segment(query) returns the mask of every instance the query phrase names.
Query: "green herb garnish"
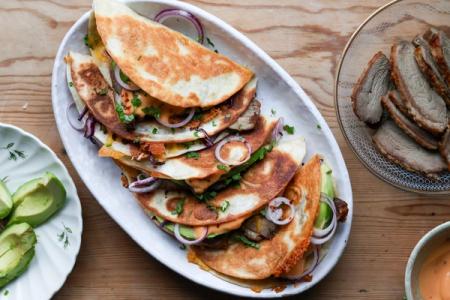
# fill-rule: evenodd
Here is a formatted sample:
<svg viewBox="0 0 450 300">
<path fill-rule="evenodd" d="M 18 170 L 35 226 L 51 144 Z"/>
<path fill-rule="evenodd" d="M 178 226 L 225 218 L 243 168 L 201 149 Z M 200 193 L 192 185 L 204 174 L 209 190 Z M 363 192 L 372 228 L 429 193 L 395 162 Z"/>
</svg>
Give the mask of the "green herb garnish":
<svg viewBox="0 0 450 300">
<path fill-rule="evenodd" d="M 151 116 L 155 118 L 159 118 L 161 112 L 159 107 L 156 107 L 152 106 L 150 107 L 146 107 L 141 110 L 145 113 L 144 114 Z"/>
<path fill-rule="evenodd" d="M 216 120 L 213 120 L 212 122 L 212 126 L 215 127 L 217 126 Z"/>
<path fill-rule="evenodd" d="M 135 93 L 131 101 L 131 102 L 134 108 L 135 107 L 139 107 L 142 103 L 142 102 L 138 95 L 136 94 Z"/>
<path fill-rule="evenodd" d="M 200 154 L 197 152 L 188 152 L 186 155 L 187 158 L 192 158 L 198 160 L 200 158 Z"/>
<path fill-rule="evenodd" d="M 134 121 L 135 118 L 134 115 L 131 115 L 125 114 L 124 109 L 122 105 L 123 104 L 118 103 L 117 105 L 116 103 L 116 107 L 115 109 L 118 114 L 119 118 L 122 123 L 128 124 Z"/>
<path fill-rule="evenodd" d="M 69 82 L 69 87 L 73 87 L 74 83 L 73 85 L 73 82 Z"/>
<path fill-rule="evenodd" d="M 172 216 L 173 215 L 177 215 L 177 216 L 181 214 L 182 214 L 184 206 L 185 200 L 185 198 L 183 198 L 179 200 L 176 205 L 175 210 L 171 211 Z"/>
<path fill-rule="evenodd" d="M 224 171 L 228 171 L 228 167 L 226 165 L 222 164 L 218 164 L 217 167 L 217 169 Z"/>
<path fill-rule="evenodd" d="M 192 118 L 192 120 L 201 120 L 201 119 L 203 116 L 203 112 L 199 110 L 198 112 L 197 110 Z"/>
<path fill-rule="evenodd" d="M 251 247 L 257 249 L 261 248 L 259 244 L 252 241 L 247 238 L 243 235 L 236 234 L 235 236 L 234 234 L 234 239 L 242 243 L 246 246 Z"/>
<path fill-rule="evenodd" d="M 192 142 L 187 142 L 183 143 L 183 145 L 186 149 L 190 149 L 190 147 L 195 143 L 191 141 Z"/>
<path fill-rule="evenodd" d="M 276 115 L 276 110 L 275 109 L 271 109 L 271 115 L 274 116 Z"/>
<path fill-rule="evenodd" d="M 215 48 L 215 44 L 208 38 L 210 37 L 205 38 L 207 39 L 207 43 L 212 47 Z"/>
<path fill-rule="evenodd" d="M 216 198 L 217 192 L 213 191 L 209 191 L 211 192 L 206 192 L 202 194 L 198 195 L 196 195 L 197 198 L 202 201 L 207 201 L 213 199 L 215 196 Z"/>
<path fill-rule="evenodd" d="M 223 202 L 220 208 L 221 211 L 224 212 L 227 210 L 230 205 L 229 201 L 224 201 L 226 202 Z"/>
<path fill-rule="evenodd" d="M 320 129 L 322 128 L 320 124 L 317 124 L 317 128 Z"/>
<path fill-rule="evenodd" d="M 92 48 L 91 44 L 90 46 L 88 35 L 86 34 L 84 38 L 84 43 L 87 47 Z"/>
<path fill-rule="evenodd" d="M 158 132 L 158 127 L 157 129 L 156 127 L 152 129 L 152 134 L 157 134 Z"/>
<path fill-rule="evenodd" d="M 293 135 L 295 130 L 296 129 L 292 126 L 290 126 L 286 124 L 286 125 L 283 126 L 283 130 L 287 132 L 288 134 Z"/>
<path fill-rule="evenodd" d="M 130 80 L 128 76 L 121 71 L 123 70 L 120 70 L 119 74 L 120 78 L 123 82 L 127 84 Z"/>
</svg>

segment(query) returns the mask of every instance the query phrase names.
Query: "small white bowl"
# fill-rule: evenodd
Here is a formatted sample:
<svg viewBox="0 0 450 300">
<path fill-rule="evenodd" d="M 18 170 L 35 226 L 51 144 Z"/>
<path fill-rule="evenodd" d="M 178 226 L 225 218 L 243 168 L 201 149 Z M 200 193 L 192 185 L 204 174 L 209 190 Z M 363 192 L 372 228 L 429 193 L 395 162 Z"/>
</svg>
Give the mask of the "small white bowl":
<svg viewBox="0 0 450 300">
<path fill-rule="evenodd" d="M 407 264 L 405 275 L 405 289 L 407 300 L 424 300 L 420 294 L 419 279 L 420 270 L 425 260 L 433 249 L 442 244 L 446 240 L 450 238 L 450 221 L 449 221 L 436 227 L 423 236 L 412 251 Z"/>
</svg>

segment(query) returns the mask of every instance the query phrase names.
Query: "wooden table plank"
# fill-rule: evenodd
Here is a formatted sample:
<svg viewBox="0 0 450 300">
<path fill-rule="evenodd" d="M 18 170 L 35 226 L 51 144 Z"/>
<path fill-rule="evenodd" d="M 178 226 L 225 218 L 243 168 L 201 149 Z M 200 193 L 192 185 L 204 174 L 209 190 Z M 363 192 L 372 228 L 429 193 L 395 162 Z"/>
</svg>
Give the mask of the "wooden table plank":
<svg viewBox="0 0 450 300">
<path fill-rule="evenodd" d="M 245 34 L 281 64 L 299 83 L 311 97 L 330 125 L 343 152 L 353 184 L 355 205 L 353 227 L 348 246 L 340 262 L 327 278 L 305 295 L 310 299 L 401 299 L 403 295 L 403 274 L 408 255 L 419 238 L 427 231 L 438 224 L 450 219 L 450 205 L 445 197 L 420 196 L 398 190 L 378 180 L 361 165 L 346 144 L 338 127 L 333 106 L 333 83 L 339 57 L 350 35 L 365 18 L 385 1 L 323 0 L 310 1 L 290 0 L 250 0 L 189 0 L 194 4 L 218 16 Z M 16 125 L 38 136 L 54 150 L 67 166 L 76 183 L 83 207 L 84 229 L 82 246 L 75 268 L 62 289 L 57 295 L 56 299 L 204 299 L 211 296 L 218 300 L 230 297 L 196 285 L 169 270 L 143 251 L 121 230 L 95 201 L 74 170 L 62 146 L 54 121 L 51 105 L 51 72 L 58 45 L 69 28 L 90 6 L 90 0 L 11 0 L 0 2 L 0 25 L 3 30 L 0 36 L 0 121 Z"/>
</svg>

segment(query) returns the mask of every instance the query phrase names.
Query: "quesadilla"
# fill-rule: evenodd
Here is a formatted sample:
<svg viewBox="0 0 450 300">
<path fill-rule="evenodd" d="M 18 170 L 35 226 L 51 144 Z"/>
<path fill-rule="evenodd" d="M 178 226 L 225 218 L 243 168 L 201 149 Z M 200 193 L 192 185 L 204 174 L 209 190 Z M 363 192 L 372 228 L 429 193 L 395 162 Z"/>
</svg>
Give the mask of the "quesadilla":
<svg viewBox="0 0 450 300">
<path fill-rule="evenodd" d="M 215 195 L 208 203 L 199 201 L 195 196 L 183 190 L 172 189 L 168 190 L 158 189 L 146 194 L 136 194 L 137 199 L 143 208 L 166 220 L 186 225 L 199 226 L 228 222 L 258 209 L 282 192 L 300 165 L 306 152 L 305 143 L 303 137 L 289 141 L 282 141 L 263 159 L 247 170 L 240 181 L 239 188 L 229 187 Z M 183 213 L 176 215 L 172 213 L 179 201 L 183 201 Z M 213 211 L 209 207 L 222 207 L 224 203 L 228 203 L 227 211 Z"/>
<path fill-rule="evenodd" d="M 200 246 L 193 249 L 198 258 L 209 267 L 216 271 L 233 277 L 245 279 L 264 279 L 272 276 L 279 276 L 287 271 L 301 259 L 309 246 L 315 218 L 318 212 L 321 188 L 321 174 L 320 170 L 321 162 L 320 157 L 316 155 L 304 166 L 298 171 L 286 190 L 285 194 L 295 207 L 295 215 L 292 221 L 279 229 L 272 239 L 261 241 L 258 248 L 249 247 L 242 243 L 238 242 L 231 243 L 226 249 L 208 249 Z"/>
<path fill-rule="evenodd" d="M 225 101 L 238 91 L 250 80 L 253 75 L 251 71 L 228 58 L 204 47 L 198 43 L 169 28 L 137 14 L 126 5 L 112 0 L 93 0 L 97 29 L 109 54 L 122 71 L 137 85 L 150 95 L 166 103 L 180 107 L 209 107 Z"/>
</svg>

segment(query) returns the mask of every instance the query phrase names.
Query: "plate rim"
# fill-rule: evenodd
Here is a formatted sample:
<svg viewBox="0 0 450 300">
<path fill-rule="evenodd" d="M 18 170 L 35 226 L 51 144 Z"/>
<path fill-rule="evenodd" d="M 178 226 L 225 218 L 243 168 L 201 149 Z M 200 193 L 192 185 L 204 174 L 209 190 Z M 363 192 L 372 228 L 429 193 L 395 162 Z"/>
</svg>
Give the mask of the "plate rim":
<svg viewBox="0 0 450 300">
<path fill-rule="evenodd" d="M 371 168 L 365 161 L 356 151 L 353 146 L 345 130 L 340 117 L 341 114 L 339 109 L 338 102 L 338 86 L 341 72 L 344 60 L 350 47 L 358 35 L 365 26 L 370 21 L 380 13 L 387 9 L 391 6 L 398 3 L 404 0 L 393 0 L 383 5 L 370 14 L 357 28 L 353 33 L 346 44 L 342 53 L 339 60 L 338 67 L 335 73 L 334 90 L 334 105 L 336 117 L 338 122 L 339 126 L 341 132 L 344 137 L 347 144 L 353 153 L 367 170 L 372 174 L 382 181 L 400 190 L 414 193 L 422 195 L 450 195 L 450 190 L 442 191 L 427 191 L 410 188 L 393 182 L 389 181 L 380 174 Z M 404 170 L 410 173 L 410 171 Z"/>
<path fill-rule="evenodd" d="M 46 150 L 51 155 L 51 159 L 59 165 L 62 169 L 62 170 L 73 190 L 76 205 L 79 211 L 77 217 L 80 223 L 80 229 L 79 233 L 80 237 L 80 243 L 76 246 L 73 258 L 73 260 L 68 263 L 69 267 L 67 273 L 61 283 L 60 286 L 50 293 L 50 300 L 59 291 L 60 291 L 66 282 L 68 277 L 72 272 L 75 266 L 81 247 L 82 240 L 83 234 L 83 222 L 81 201 L 80 201 L 77 188 L 71 176 L 66 167 L 53 150 L 36 136 L 15 125 L 0 122 L 0 129 L 3 128 L 11 129 L 17 132 L 21 135 L 27 137 L 31 139 L 35 142 L 42 148 Z M 19 277 L 14 280 L 20 280 L 20 275 Z M 7 288 L 7 286 L 4 287 Z"/>
<path fill-rule="evenodd" d="M 230 25 L 218 17 L 194 5 L 180 1 L 166 0 L 119 0 L 120 2 L 129 3 L 151 3 L 167 5 L 186 10 L 198 15 L 224 30 L 228 34 L 239 41 L 244 46 L 257 54 L 274 72 L 280 76 L 295 94 L 304 104 L 310 112 L 322 125 L 322 132 L 332 148 L 337 159 L 335 163 L 342 171 L 343 190 L 347 190 L 349 197 L 348 201 L 353 205 L 353 191 L 348 170 L 339 145 L 328 124 L 316 106 L 300 86 L 280 65 L 250 39 Z M 136 236 L 136 239 L 133 234 L 124 228 L 121 221 L 115 218 L 108 207 L 97 200 L 97 195 L 96 191 L 92 191 L 86 183 L 83 173 L 76 164 L 73 165 L 79 175 L 96 200 L 114 221 L 126 232 L 128 236 L 150 255 L 161 263 L 166 267 L 195 283 L 220 292 L 240 296 L 255 298 L 271 298 L 288 296 L 300 294 L 308 290 L 323 280 L 334 268 L 342 256 L 348 243 L 350 237 L 353 215 L 353 208 L 347 217 L 346 224 L 348 224 L 343 231 L 343 245 L 335 249 L 337 254 L 330 259 L 328 271 L 320 276 L 314 276 L 319 279 L 303 290 L 299 290 L 292 289 L 291 292 L 269 293 L 262 294 L 253 292 L 244 294 L 238 291 L 230 290 L 222 290 L 215 286 L 210 285 L 206 282 L 189 276 L 190 274 L 173 265 L 167 263 L 165 259 L 159 254 L 148 251 Z M 52 72 L 52 102 L 53 112 L 55 112 L 56 102 L 56 92 L 60 87 L 56 85 L 57 79 L 57 69 L 59 65 L 59 61 L 64 57 L 63 46 L 67 44 L 68 40 L 81 25 L 88 20 L 91 9 L 85 13 L 76 21 L 65 35 L 58 48 Z M 62 142 L 66 147 L 66 140 L 61 134 L 61 129 L 59 123 L 55 122 L 60 133 Z M 66 148 L 68 152 L 69 159 L 72 161 L 70 150 Z"/>
</svg>

